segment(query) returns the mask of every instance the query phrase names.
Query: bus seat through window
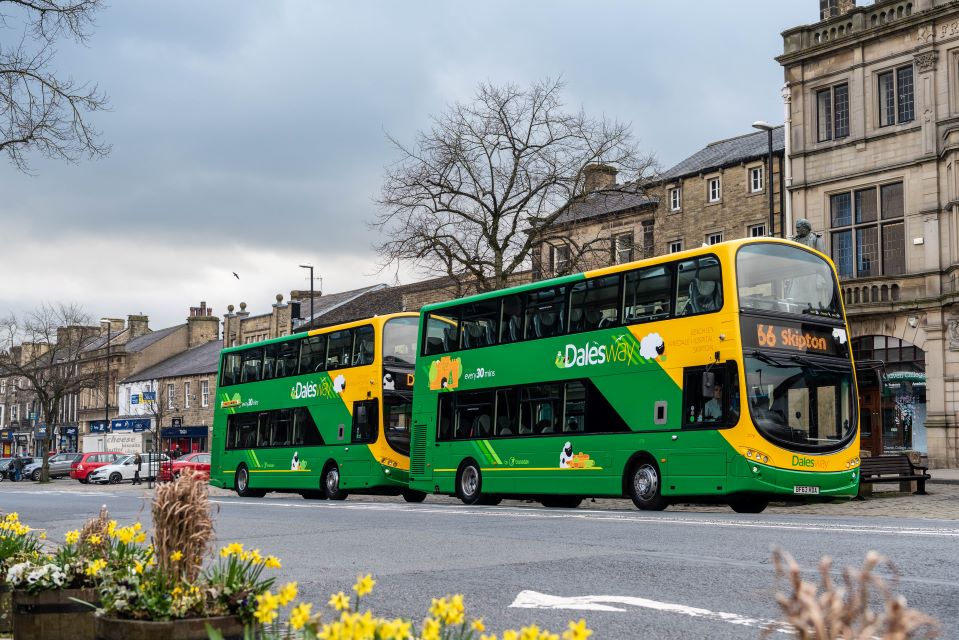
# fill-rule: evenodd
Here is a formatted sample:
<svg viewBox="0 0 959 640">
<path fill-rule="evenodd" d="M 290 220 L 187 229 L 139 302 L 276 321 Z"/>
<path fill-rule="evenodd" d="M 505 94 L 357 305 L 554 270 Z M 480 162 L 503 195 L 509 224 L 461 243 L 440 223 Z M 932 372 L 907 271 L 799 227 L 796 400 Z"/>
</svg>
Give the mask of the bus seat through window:
<svg viewBox="0 0 959 640">
<path fill-rule="evenodd" d="M 714 280 L 702 280 L 698 277 L 694 277 L 689 286 L 689 306 L 692 313 L 697 313 L 717 310 L 719 307 L 719 289 L 718 282 Z"/>
</svg>

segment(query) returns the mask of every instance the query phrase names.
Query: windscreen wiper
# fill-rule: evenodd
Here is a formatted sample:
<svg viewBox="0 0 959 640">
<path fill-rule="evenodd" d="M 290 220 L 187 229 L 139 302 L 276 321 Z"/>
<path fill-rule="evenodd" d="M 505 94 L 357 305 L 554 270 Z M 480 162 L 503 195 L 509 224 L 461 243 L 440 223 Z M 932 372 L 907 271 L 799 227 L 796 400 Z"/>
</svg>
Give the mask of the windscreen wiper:
<svg viewBox="0 0 959 640">
<path fill-rule="evenodd" d="M 755 350 L 749 355 L 760 361 L 775 367 L 783 367 L 781 368 L 792 366 L 790 363 L 784 362 L 757 350 Z"/>
<path fill-rule="evenodd" d="M 790 359 L 794 362 L 803 366 L 814 368 L 818 370 L 834 373 L 849 373 L 850 371 L 849 367 L 836 364 L 836 365 L 814 361 L 799 355 L 793 355 Z"/>
</svg>

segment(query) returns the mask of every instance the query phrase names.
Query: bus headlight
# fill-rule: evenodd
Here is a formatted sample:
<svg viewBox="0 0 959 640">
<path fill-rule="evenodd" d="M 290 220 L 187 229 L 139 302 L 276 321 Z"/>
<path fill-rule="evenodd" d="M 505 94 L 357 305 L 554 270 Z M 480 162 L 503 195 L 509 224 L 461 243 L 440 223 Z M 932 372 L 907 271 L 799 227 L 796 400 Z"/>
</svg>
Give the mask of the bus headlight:
<svg viewBox="0 0 959 640">
<path fill-rule="evenodd" d="M 745 454 L 747 459 L 768 464 L 769 460 L 768 456 L 760 452 L 750 449 L 746 449 Z"/>
<path fill-rule="evenodd" d="M 857 455 L 857 457 L 851 459 L 846 462 L 846 469 L 850 469 L 858 467 L 861 463 L 861 459 Z"/>
</svg>

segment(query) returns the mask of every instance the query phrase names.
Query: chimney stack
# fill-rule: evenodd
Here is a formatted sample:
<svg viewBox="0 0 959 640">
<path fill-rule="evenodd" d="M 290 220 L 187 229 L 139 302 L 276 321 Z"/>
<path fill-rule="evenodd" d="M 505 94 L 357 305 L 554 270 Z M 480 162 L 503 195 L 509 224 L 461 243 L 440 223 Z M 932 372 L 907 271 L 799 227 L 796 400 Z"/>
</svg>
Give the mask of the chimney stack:
<svg viewBox="0 0 959 640">
<path fill-rule="evenodd" d="M 109 318 L 103 318 L 100 323 L 100 335 L 105 337 L 109 331 L 114 337 L 124 330 L 125 326 L 123 319 Z"/>
<path fill-rule="evenodd" d="M 190 314 L 187 320 L 187 334 L 188 348 L 193 348 L 219 338 L 219 319 L 213 315 L 213 308 L 207 308 L 205 301 L 202 300 L 199 307 L 190 307 Z"/>
<path fill-rule="evenodd" d="M 844 15 L 848 13 L 856 7 L 856 0 L 820 0 L 820 20 L 826 20 L 830 18 Z"/>
<path fill-rule="evenodd" d="M 144 315 L 128 315 L 127 325 L 130 332 L 129 338 L 132 339 L 150 333 L 150 330 L 148 326 L 148 316 Z"/>
<path fill-rule="evenodd" d="M 584 193 L 590 193 L 594 191 L 609 189 L 616 185 L 617 170 L 609 165 L 599 164 L 589 164 L 584 169 L 585 178 L 584 187 Z"/>
</svg>

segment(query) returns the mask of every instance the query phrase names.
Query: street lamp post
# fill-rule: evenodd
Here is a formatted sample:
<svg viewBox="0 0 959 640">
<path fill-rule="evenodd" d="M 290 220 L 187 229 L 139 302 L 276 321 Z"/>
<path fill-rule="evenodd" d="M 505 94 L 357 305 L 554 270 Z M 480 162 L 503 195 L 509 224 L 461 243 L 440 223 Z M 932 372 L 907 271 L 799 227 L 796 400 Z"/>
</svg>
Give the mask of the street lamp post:
<svg viewBox="0 0 959 640">
<path fill-rule="evenodd" d="M 109 423 L 109 399 L 110 377 L 110 348 L 112 324 L 108 318 L 107 320 L 107 330 L 106 353 L 106 372 L 105 395 L 105 411 L 104 432 L 108 429 Z"/>
<path fill-rule="evenodd" d="M 768 213 L 769 217 L 767 236 L 775 236 L 775 222 L 774 205 L 773 182 L 773 142 L 772 133 L 774 127 L 765 121 L 756 121 L 751 126 L 757 129 L 767 131 L 768 139 L 767 185 L 769 209 Z"/>
<path fill-rule="evenodd" d="M 311 265 L 299 265 L 300 268 L 308 269 L 310 274 L 309 279 L 310 277 L 310 323 L 312 323 L 314 316 L 314 267 Z"/>
</svg>

